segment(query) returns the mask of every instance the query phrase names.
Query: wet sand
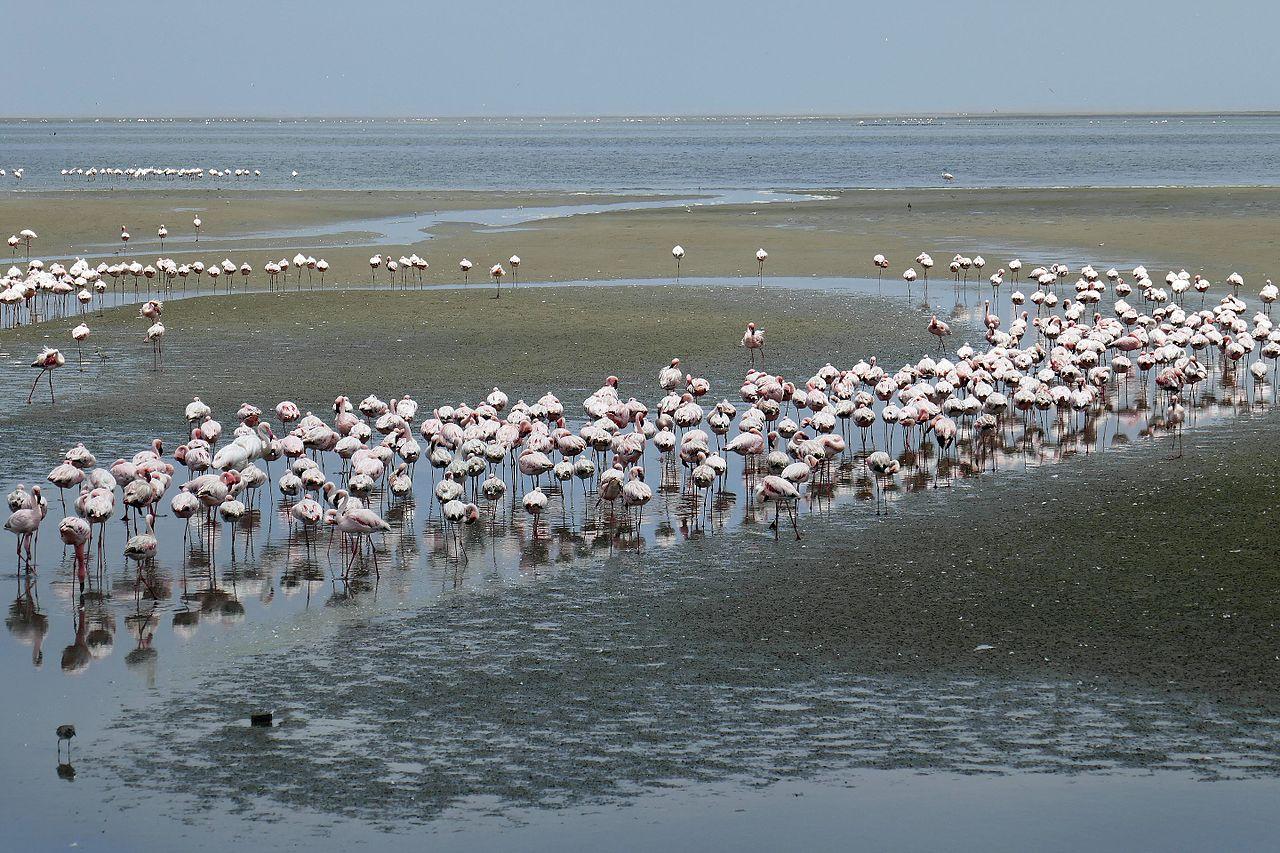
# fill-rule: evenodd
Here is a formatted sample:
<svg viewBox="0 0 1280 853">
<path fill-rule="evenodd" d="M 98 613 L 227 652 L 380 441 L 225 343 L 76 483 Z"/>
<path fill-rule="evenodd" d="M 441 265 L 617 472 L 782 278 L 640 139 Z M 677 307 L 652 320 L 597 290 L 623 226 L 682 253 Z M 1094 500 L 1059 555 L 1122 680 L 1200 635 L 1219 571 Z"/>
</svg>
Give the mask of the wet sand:
<svg viewBox="0 0 1280 853">
<path fill-rule="evenodd" d="M 331 283 L 368 281 L 367 259 L 374 251 L 421 255 L 433 263 L 424 280 L 433 283 L 458 281 L 457 260 L 466 255 L 476 263 L 473 279 L 514 253 L 522 256 L 521 279 L 545 281 L 674 276 L 670 247 L 680 242 L 688 251 L 681 270 L 690 277 L 755 273 L 754 250 L 763 244 L 771 254 L 765 272 L 789 275 L 867 275 L 872 254 L 883 251 L 893 263 L 887 274 L 894 282 L 920 250 L 930 251 L 938 262 L 934 275 L 943 278 L 950 254 L 983 254 L 988 260 L 984 278 L 1014 255 L 1034 264 L 1059 260 L 1127 270 L 1140 261 L 1154 270 L 1186 268 L 1220 281 L 1233 270 L 1245 275 L 1250 290 L 1272 271 L 1280 228 L 1280 188 L 1038 189 L 972 190 L 959 187 L 933 190 L 812 190 L 828 199 L 751 205 L 683 206 L 556 218 L 505 229 L 449 223 L 415 245 L 370 247 L 359 233 L 342 233 L 311 241 L 255 240 L 250 247 L 234 241 L 244 234 L 305 225 L 332 226 L 358 219 L 437 211 L 618 201 L 618 196 L 555 193 L 259 191 L 80 191 L 6 194 L 0 226 L 6 233 L 30 226 L 42 235 L 33 250 L 44 258 L 71 256 L 93 244 L 111 245 L 125 223 L 136 239 L 154 241 L 155 227 L 163 221 L 175 235 L 186 231 L 196 210 L 206 222 L 199 248 L 171 245 L 164 253 L 182 261 L 228 256 L 256 267 L 287 250 L 322 255 L 332 264 Z M 133 246 L 127 256 L 153 259 L 159 246 Z"/>
</svg>

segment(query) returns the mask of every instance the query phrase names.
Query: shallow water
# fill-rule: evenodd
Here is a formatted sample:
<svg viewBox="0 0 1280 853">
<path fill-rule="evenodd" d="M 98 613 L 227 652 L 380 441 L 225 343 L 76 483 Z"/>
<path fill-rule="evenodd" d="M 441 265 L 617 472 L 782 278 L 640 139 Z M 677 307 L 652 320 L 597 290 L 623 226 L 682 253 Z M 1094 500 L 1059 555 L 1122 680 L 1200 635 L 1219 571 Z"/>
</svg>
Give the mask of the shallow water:
<svg viewBox="0 0 1280 853">
<path fill-rule="evenodd" d="M 952 116 L 871 119 L 781 117 L 551 118 L 392 120 L 33 120 L 0 122 L 0 168 L 26 167 L 26 177 L 19 183 L 6 176 L 0 186 L 30 189 L 181 186 L 166 179 L 133 181 L 60 177 L 63 168 L 152 166 L 261 169 L 261 178 L 202 179 L 196 186 L 259 188 L 672 190 L 727 188 L 914 187 L 943 185 L 942 172 L 949 169 L 963 186 L 1029 186 L 1274 185 L 1280 177 L 1280 117 L 1271 115 L 1121 116 Z"/>
<path fill-rule="evenodd" d="M 432 230 L 448 224 L 466 224 L 498 229 L 507 229 L 543 220 L 601 213 L 685 207 L 776 203 L 812 199 L 818 196 L 760 190 L 733 190 L 680 198 L 649 199 L 639 194 L 622 195 L 617 202 L 437 211 L 424 212 L 407 216 L 374 217 L 306 227 L 277 229 L 240 235 L 233 240 L 204 238 L 212 252 L 229 245 L 233 251 L 266 251 L 253 245 L 251 241 L 278 240 L 304 241 L 302 245 L 410 246 L 430 237 Z M 92 244 L 85 248 L 103 250 L 83 256 L 89 259 L 117 256 L 121 251 L 117 242 Z M 170 236 L 164 245 L 196 249 L 196 234 Z M 132 242 L 133 247 L 161 248 L 158 239 L 143 238 Z M 483 270 L 477 270 L 477 277 L 483 276 Z"/>
<path fill-rule="evenodd" d="M 0 663 L 6 720 L 4 780 L 26 814 L 43 814 L 40 840 L 78 838 L 102 825 L 118 837 L 160 842 L 115 809 L 209 834 L 212 848 L 241 832 L 232 815 L 267 816 L 272 836 L 297 847 L 333 821 L 360 840 L 375 828 L 461 832 L 457 847 L 536 840 L 560 819 L 576 833 L 626 821 L 616 807 L 654 808 L 663 788 L 746 802 L 742 786 L 790 779 L 786 792 L 830 797 L 843 781 L 884 799 L 898 786 L 934 791 L 969 774 L 1154 772 L 1162 796 L 1198 801 L 1185 778 L 1266 778 L 1266 792 L 1277 774 L 1275 720 L 1267 711 L 1130 687 L 1030 678 L 992 680 L 923 672 L 908 678 L 829 668 L 802 657 L 800 643 L 784 658 L 768 636 L 745 648 L 687 617 L 697 607 L 704 615 L 768 561 L 808 543 L 773 539 L 736 459 L 708 505 L 660 488 L 664 464 L 651 456 L 645 462 L 657 494 L 637 530 L 614 518 L 577 484 L 569 501 L 556 494 L 540 530 L 508 501 L 456 540 L 439 524 L 427 461 L 417 463 L 414 503 L 374 498 L 395 527 L 382 541 L 377 571 L 368 557 L 348 572 L 338 551 L 288 530 L 272 492 L 250 526 L 184 527 L 171 517 L 159 520 L 162 553 L 141 575 L 120 556 L 124 527 L 114 520 L 83 607 L 56 534 L 57 490 L 39 547 L 35 584 L 16 573 Z M 1030 439 L 1017 419 L 988 440 L 964 439 L 958 459 L 940 466 L 937 450 L 906 452 L 901 430 L 874 429 L 874 440 L 904 459 L 904 474 L 881 508 L 854 429 L 849 450 L 800 512 L 800 528 L 855 536 L 881 513 L 906 512 L 914 490 L 998 496 L 1000 480 L 1063 459 L 1169 438 L 1161 427 L 1162 407 L 1135 379 L 1109 410 Z M 940 308 L 956 320 L 956 344 L 975 323 L 981 293 L 934 282 L 927 306 L 917 285 L 910 300 L 919 316 Z M 1227 385 L 1194 408 L 1189 430 L 1249 414 L 1252 389 Z M 52 773 L 48 729 L 67 717 L 79 727 L 72 789 Z M 868 299 L 886 282 L 769 278 L 768 287 L 824 288 Z M 140 448 L 151 435 L 103 426 L 90 445 L 100 456 Z M 732 837 L 736 813 L 710 808 L 714 838 Z M 276 710 L 278 727 L 266 732 L 245 726 L 250 711 Z M 41 472 L 6 456 L 5 485 Z M 711 399 L 736 398 L 735 377 L 714 377 Z M 555 389 L 574 418 L 585 391 Z M 68 825 L 50 830 L 68 796 L 77 805 Z M 1231 837 L 1243 843 L 1257 837 L 1257 825 L 1237 825 Z M 22 384 L 16 371 L 5 371 L 5 400 Z M 181 412 L 173 412 L 163 434 L 182 436 Z M 750 623 L 750 613 L 723 613 L 720 620 Z M 632 390 L 652 405 L 654 387 Z M 932 783 L 901 774 L 927 771 Z M 1050 801 L 1058 789 L 1036 783 Z"/>
</svg>

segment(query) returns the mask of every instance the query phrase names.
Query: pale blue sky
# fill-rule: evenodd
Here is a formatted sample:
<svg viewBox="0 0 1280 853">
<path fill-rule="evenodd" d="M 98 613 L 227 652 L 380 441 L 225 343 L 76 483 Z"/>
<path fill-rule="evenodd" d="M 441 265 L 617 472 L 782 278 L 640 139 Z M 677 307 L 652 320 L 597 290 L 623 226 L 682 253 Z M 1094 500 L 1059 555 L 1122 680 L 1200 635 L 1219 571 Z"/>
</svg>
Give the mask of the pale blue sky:
<svg viewBox="0 0 1280 853">
<path fill-rule="evenodd" d="M 196 3 L 179 0 L 44 0 L 10 8 L 3 16 L 6 82 L 0 113 L 9 116 L 116 115 L 506 115 L 976 112 L 1280 109 L 1272 41 L 1280 22 L 1280 3 L 1183 0 L 1031 0 L 1010 4 L 896 0 L 873 3 L 631 0 L 627 2 L 460 0 L 456 2 L 212 0 Z"/>
</svg>

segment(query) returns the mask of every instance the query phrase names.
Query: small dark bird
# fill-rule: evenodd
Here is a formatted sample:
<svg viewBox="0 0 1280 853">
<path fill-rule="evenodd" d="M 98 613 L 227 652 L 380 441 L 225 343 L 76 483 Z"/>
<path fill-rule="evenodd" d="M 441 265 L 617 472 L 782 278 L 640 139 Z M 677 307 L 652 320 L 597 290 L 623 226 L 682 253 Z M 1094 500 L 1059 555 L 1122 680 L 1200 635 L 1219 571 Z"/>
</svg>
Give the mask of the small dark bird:
<svg viewBox="0 0 1280 853">
<path fill-rule="evenodd" d="M 58 753 L 59 761 L 61 761 L 61 746 L 64 741 L 67 743 L 67 751 L 68 764 L 70 761 L 71 745 L 71 741 L 76 735 L 76 730 L 74 725 L 70 724 L 62 724 L 57 727 L 56 732 L 58 740 Z"/>
</svg>

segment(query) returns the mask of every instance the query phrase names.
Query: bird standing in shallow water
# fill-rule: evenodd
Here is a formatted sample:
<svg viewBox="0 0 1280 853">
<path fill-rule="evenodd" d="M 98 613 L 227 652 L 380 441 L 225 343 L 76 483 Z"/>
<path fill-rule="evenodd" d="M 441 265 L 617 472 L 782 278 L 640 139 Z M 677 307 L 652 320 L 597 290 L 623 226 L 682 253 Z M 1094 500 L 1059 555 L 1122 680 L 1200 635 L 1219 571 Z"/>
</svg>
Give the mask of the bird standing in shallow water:
<svg viewBox="0 0 1280 853">
<path fill-rule="evenodd" d="M 31 404 L 35 389 L 41 380 L 47 373 L 49 379 L 50 399 L 51 403 L 55 403 L 52 379 L 52 371 L 65 365 L 65 358 L 58 349 L 45 347 L 32 362 L 31 367 L 39 368 L 41 372 L 36 377 L 28 397 L 27 403 Z"/>
<path fill-rule="evenodd" d="M 937 318 L 936 314 L 932 315 L 928 325 L 928 331 L 938 338 L 939 352 L 943 350 L 943 339 L 952 334 L 950 326 Z"/>
<path fill-rule="evenodd" d="M 775 507 L 775 519 L 771 525 L 775 534 L 775 540 L 778 536 L 779 517 L 782 506 L 786 506 L 797 541 L 801 538 L 796 517 L 796 511 L 800 493 L 797 486 L 780 476 L 771 474 L 765 476 L 756 487 L 755 492 L 757 499 L 765 503 L 773 503 Z"/>
<path fill-rule="evenodd" d="M 500 286 L 501 278 L 505 275 L 505 271 L 501 264 L 495 264 L 490 270 L 490 274 L 494 279 L 496 286 L 496 290 L 494 299 L 500 298 L 501 293 Z"/>
<path fill-rule="evenodd" d="M 62 756 L 61 752 L 62 744 L 65 742 L 67 746 L 67 763 L 70 763 L 71 751 L 71 740 L 76 737 L 76 730 L 74 725 L 70 724 L 62 724 L 57 727 L 56 732 L 58 740 L 58 757 L 60 764 Z"/>
<path fill-rule="evenodd" d="M 740 345 L 748 349 L 751 357 L 751 367 L 755 368 L 755 354 L 757 350 L 760 352 L 760 359 L 762 368 L 764 363 L 763 351 L 764 345 L 764 329 L 758 329 L 754 322 L 749 322 L 746 330 L 741 340 Z"/>
</svg>

